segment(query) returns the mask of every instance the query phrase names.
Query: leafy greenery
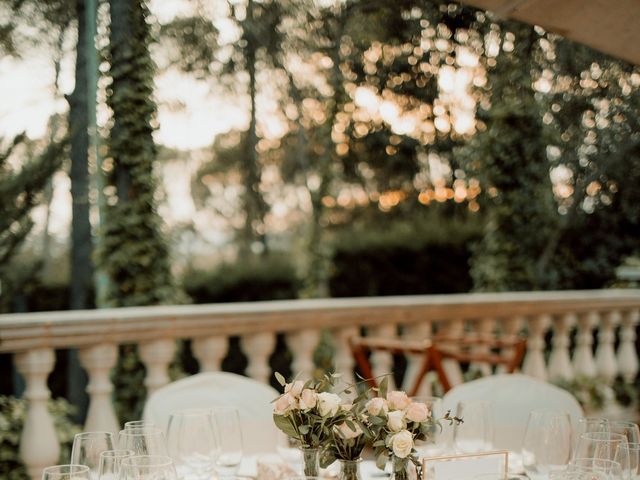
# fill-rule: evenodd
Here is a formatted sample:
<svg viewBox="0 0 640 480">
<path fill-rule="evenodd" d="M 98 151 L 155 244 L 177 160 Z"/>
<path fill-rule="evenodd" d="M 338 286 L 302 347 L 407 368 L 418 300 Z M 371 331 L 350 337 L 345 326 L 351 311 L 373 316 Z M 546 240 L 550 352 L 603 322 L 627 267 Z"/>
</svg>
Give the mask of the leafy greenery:
<svg viewBox="0 0 640 480">
<path fill-rule="evenodd" d="M 26 415 L 26 400 L 7 396 L 0 396 L 0 477 L 4 480 L 28 480 L 29 477 L 23 464 L 19 457 L 19 442 Z M 82 430 L 79 426 L 73 424 L 69 419 L 73 412 L 73 408 L 63 399 L 49 400 L 49 411 L 54 419 L 56 432 L 61 445 L 60 464 L 68 464 L 71 452 L 74 435 Z"/>
</svg>

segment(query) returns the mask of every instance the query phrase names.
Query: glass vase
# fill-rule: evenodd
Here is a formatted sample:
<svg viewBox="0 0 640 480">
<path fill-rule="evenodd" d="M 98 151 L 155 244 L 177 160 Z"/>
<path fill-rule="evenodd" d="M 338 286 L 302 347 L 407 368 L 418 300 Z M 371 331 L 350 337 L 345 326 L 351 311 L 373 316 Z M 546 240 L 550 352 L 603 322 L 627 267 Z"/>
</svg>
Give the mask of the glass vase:
<svg viewBox="0 0 640 480">
<path fill-rule="evenodd" d="M 416 467 L 411 460 L 407 458 L 401 459 L 392 454 L 392 471 L 389 480 L 417 480 L 418 476 Z"/>
<path fill-rule="evenodd" d="M 360 465 L 362 460 L 363 459 L 359 458 L 355 460 L 340 460 L 340 472 L 338 480 L 361 480 L 360 471 Z"/>
<path fill-rule="evenodd" d="M 319 476 L 319 468 L 320 452 L 320 448 L 301 448 L 302 453 L 303 465 L 303 472 L 304 476 L 309 477 L 315 477 Z"/>
</svg>

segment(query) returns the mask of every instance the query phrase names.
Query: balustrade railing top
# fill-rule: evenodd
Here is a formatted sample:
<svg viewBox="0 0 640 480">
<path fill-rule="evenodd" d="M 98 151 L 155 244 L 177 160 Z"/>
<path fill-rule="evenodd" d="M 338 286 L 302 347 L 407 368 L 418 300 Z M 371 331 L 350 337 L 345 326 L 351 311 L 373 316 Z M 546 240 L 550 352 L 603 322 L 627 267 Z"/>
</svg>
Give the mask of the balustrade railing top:
<svg viewBox="0 0 640 480">
<path fill-rule="evenodd" d="M 425 321 L 467 320 L 489 318 L 507 318 L 523 316 L 575 314 L 640 309 L 640 289 L 612 289 L 605 290 L 489 293 L 320 299 L 312 299 L 220 304 L 159 306 L 0 315 L 0 352 L 19 352 L 41 347 L 54 348 L 78 347 L 99 342 L 122 343 L 134 343 L 163 338 L 190 338 L 205 334 L 223 336 L 275 331 L 288 332 L 304 329 L 336 328 L 348 325 L 377 326 L 388 324 L 408 324 Z"/>
</svg>

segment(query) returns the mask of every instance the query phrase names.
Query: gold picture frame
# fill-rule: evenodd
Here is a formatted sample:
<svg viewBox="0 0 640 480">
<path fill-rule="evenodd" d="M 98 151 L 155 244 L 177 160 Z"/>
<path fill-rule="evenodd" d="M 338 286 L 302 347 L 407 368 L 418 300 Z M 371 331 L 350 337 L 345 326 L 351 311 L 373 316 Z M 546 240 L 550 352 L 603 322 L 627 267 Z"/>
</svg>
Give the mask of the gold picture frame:
<svg viewBox="0 0 640 480">
<path fill-rule="evenodd" d="M 504 480 L 508 480 L 508 451 L 504 450 L 479 453 L 443 456 L 423 458 L 422 465 L 422 480 L 466 480 L 472 478 L 474 475 L 495 473 L 499 476 L 504 476 Z M 473 468 L 472 463 L 475 463 L 476 468 L 473 473 L 465 474 L 460 472 L 456 473 L 451 472 L 453 462 L 467 462 L 463 469 L 464 471 Z M 496 471 L 487 471 L 491 462 L 495 462 Z M 481 471 L 484 467 L 485 471 Z"/>
</svg>

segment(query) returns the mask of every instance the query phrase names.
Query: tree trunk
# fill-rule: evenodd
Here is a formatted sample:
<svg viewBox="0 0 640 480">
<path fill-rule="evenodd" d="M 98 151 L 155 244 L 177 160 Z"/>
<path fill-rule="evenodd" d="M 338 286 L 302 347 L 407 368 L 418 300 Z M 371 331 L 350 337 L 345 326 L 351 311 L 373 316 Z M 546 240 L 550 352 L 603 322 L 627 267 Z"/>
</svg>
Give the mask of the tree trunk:
<svg viewBox="0 0 640 480">
<path fill-rule="evenodd" d="M 78 36 L 75 78 L 75 88 L 69 99 L 70 107 L 69 116 L 71 144 L 71 167 L 70 172 L 72 203 L 71 247 L 70 258 L 70 309 L 77 309 L 89 308 L 90 304 L 89 292 L 92 283 L 93 267 L 91 256 L 92 250 L 91 224 L 89 214 L 90 207 L 88 195 L 89 191 L 89 174 L 88 161 L 89 139 L 88 131 L 87 78 L 86 58 L 87 30 L 85 11 L 85 0 L 76 0 L 76 6 L 78 29 Z"/>
</svg>

